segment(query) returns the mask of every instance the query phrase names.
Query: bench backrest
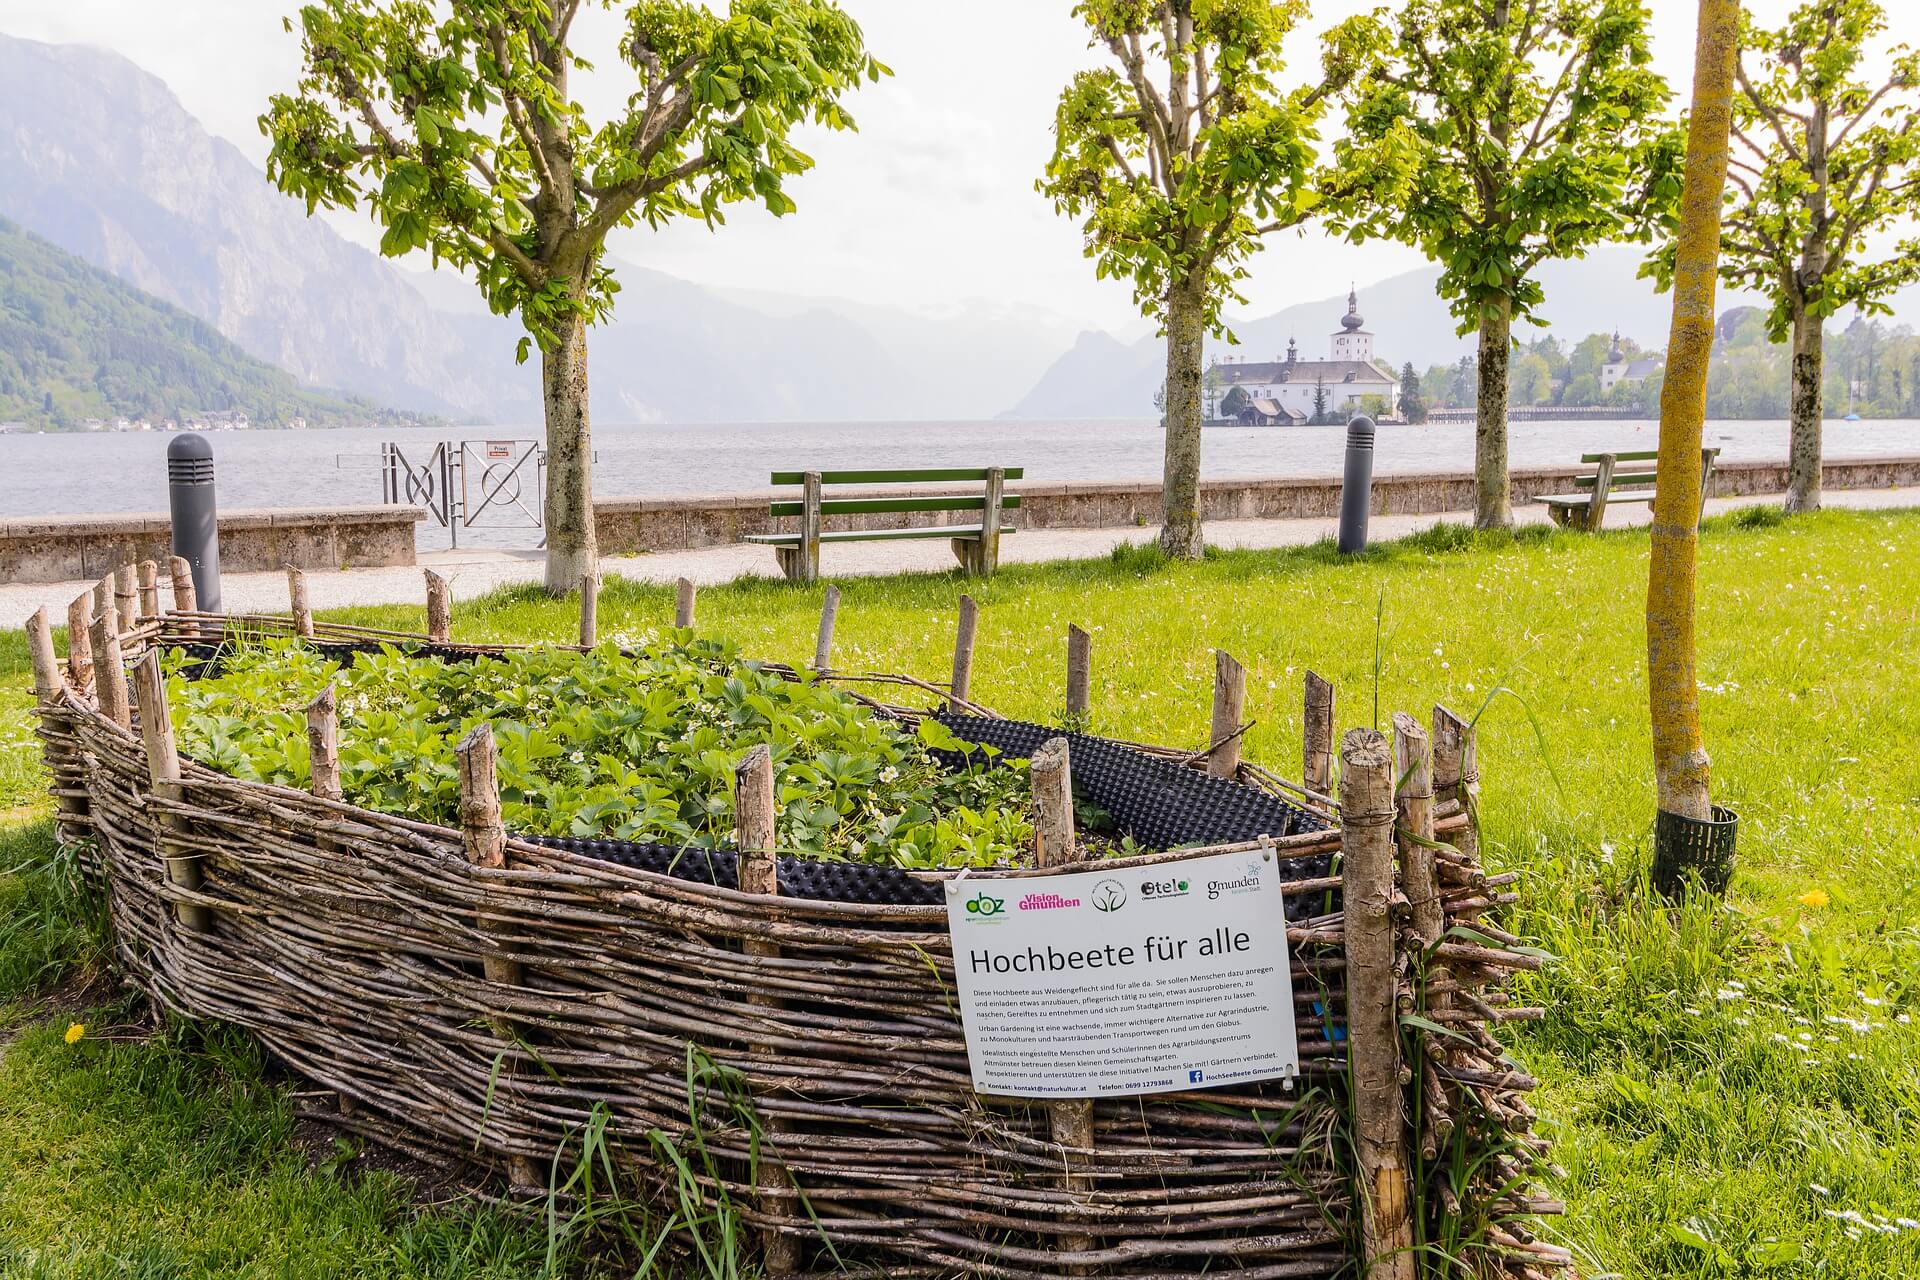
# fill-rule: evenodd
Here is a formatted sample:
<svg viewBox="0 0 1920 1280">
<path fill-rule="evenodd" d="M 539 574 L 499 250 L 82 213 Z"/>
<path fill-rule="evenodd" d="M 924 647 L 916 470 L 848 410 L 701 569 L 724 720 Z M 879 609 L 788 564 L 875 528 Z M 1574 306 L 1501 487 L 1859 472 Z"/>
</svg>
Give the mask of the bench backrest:
<svg viewBox="0 0 1920 1280">
<path fill-rule="evenodd" d="M 819 500 L 817 509 L 821 515 L 938 511 L 983 511 L 988 503 L 985 492 L 970 494 L 923 494 Z M 815 472 L 819 486 L 842 485 L 909 484 L 976 481 L 985 486 L 995 468 L 929 468 Z M 771 516 L 805 516 L 808 504 L 803 500 L 775 500 L 769 507 Z M 809 472 L 771 472 L 772 485 L 805 485 Z M 1019 494 L 1002 494 L 997 505 L 1004 510 L 1022 506 Z M 1001 479 L 1022 479 L 1023 468 L 998 468 Z"/>
<path fill-rule="evenodd" d="M 1582 455 L 1581 464 L 1597 466 L 1611 456 L 1616 467 L 1611 476 L 1611 487 L 1628 488 L 1656 484 L 1658 471 L 1652 467 L 1641 471 L 1625 471 L 1617 469 L 1620 463 L 1655 462 L 1658 458 L 1657 450 L 1612 453 L 1592 453 Z M 1596 487 L 1598 476 L 1597 471 L 1595 475 L 1576 477 L 1574 483 L 1576 489 L 1589 490 Z M 1717 458 L 1718 448 L 1703 449 L 1708 467 Z"/>
</svg>

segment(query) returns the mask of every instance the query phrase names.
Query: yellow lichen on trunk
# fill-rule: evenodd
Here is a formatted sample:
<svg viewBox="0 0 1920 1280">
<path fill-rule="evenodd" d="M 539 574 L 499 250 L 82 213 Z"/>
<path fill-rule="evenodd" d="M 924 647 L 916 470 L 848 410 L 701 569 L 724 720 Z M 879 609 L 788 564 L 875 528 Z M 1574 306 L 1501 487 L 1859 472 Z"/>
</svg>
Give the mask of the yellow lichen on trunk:
<svg viewBox="0 0 1920 1280">
<path fill-rule="evenodd" d="M 1695 70 L 1673 289 L 1673 315 L 1661 409 L 1657 494 L 1653 509 L 1647 619 L 1650 716 L 1659 809 L 1699 820 L 1710 818 L 1710 768 L 1699 721 L 1695 626 L 1698 526 L 1703 482 L 1702 447 L 1721 234 L 1721 204 L 1725 186 L 1740 7 L 1737 0 L 1700 0 Z"/>
</svg>

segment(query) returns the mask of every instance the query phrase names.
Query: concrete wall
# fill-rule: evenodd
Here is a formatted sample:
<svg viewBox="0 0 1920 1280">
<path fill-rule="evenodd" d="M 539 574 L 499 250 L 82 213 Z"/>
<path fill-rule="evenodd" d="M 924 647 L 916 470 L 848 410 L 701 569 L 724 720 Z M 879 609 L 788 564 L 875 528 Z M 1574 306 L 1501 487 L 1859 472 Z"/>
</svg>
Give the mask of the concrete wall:
<svg viewBox="0 0 1920 1280">
<path fill-rule="evenodd" d="M 415 528 L 426 513 L 407 505 L 224 511 L 219 516 L 221 565 L 224 571 L 276 570 L 290 564 L 303 569 L 331 569 L 415 564 Z M 40 582 L 94 580 L 125 563 L 149 559 L 164 561 L 170 553 L 170 521 L 164 514 L 24 517 L 0 520 L 0 582 Z"/>
<path fill-rule="evenodd" d="M 595 504 L 600 550 L 607 554 L 676 550 L 738 542 L 748 534 L 797 529 L 797 518 L 773 519 L 767 512 L 775 491 L 652 499 L 603 499 Z M 1011 483 L 1025 505 L 1007 515 L 1017 528 L 1104 528 L 1158 525 L 1161 507 L 1160 488 L 1155 482 Z M 1219 479 L 1202 484 L 1203 513 L 1206 520 L 1336 517 L 1339 511 L 1340 483 L 1336 478 L 1286 478 Z M 1376 475 L 1372 493 L 1375 514 L 1420 514 L 1470 511 L 1474 503 L 1473 477 L 1465 472 Z M 1829 488 L 1888 488 L 1920 485 L 1920 456 L 1828 461 L 1823 482 Z M 1779 494 L 1786 490 L 1785 462 L 1730 462 L 1715 468 L 1710 496 Z M 1511 477 L 1515 505 L 1543 495 L 1571 493 L 1580 467 L 1514 470 Z M 965 522 L 966 513 L 923 512 L 827 517 L 827 528 L 891 528 Z M 848 488 L 830 490 L 832 497 L 911 493 L 915 490 Z M 954 486 L 934 486 L 935 491 L 958 491 Z M 795 490 L 778 494 L 785 499 L 798 496 Z"/>
</svg>

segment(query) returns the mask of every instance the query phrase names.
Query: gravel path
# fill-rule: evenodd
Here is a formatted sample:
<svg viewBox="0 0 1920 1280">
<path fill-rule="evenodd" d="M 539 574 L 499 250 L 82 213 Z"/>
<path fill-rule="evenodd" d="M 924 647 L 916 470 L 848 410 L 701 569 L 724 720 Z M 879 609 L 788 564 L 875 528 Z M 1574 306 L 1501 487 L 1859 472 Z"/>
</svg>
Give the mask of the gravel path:
<svg viewBox="0 0 1920 1280">
<path fill-rule="evenodd" d="M 777 576 L 773 552 L 767 547 L 738 544 L 692 550 L 603 559 L 605 573 L 653 583 L 669 583 L 683 576 L 700 585 L 714 585 L 749 576 Z M 416 603 L 425 599 L 420 566 L 307 572 L 311 602 L 315 609 L 382 603 Z M 456 599 L 477 596 L 501 585 L 537 581 L 542 577 L 542 554 L 537 551 L 462 550 L 421 553 L 420 562 L 452 580 Z M 823 568 L 830 577 L 949 571 L 957 567 L 945 541 L 925 541 L 836 544 L 824 549 Z M 1149 541 L 1158 535 L 1155 526 L 1023 531 L 1002 540 L 1003 563 L 1101 558 L 1121 543 Z M 1218 521 L 1206 526 L 1209 543 L 1227 548 L 1260 549 L 1308 544 L 1336 534 L 1337 520 L 1330 518 Z M 64 622 L 67 604 L 91 583 L 11 583 L 0 587 L 0 628 L 20 628 L 35 609 L 44 605 L 57 625 Z M 279 572 L 230 573 L 223 577 L 223 604 L 229 612 L 284 613 L 287 607 L 285 576 Z M 1829 507 L 1863 508 L 1920 507 L 1920 488 L 1832 491 L 1823 496 Z M 1370 533 L 1376 541 L 1398 537 L 1445 521 L 1466 523 L 1471 513 L 1373 517 Z M 1609 508 L 1608 527 L 1644 524 L 1650 519 L 1646 505 L 1634 504 Z M 1520 523 L 1545 523 L 1547 510 L 1536 503 L 1515 508 Z M 1769 500 L 1748 497 L 1709 501 L 1710 514 Z"/>
</svg>

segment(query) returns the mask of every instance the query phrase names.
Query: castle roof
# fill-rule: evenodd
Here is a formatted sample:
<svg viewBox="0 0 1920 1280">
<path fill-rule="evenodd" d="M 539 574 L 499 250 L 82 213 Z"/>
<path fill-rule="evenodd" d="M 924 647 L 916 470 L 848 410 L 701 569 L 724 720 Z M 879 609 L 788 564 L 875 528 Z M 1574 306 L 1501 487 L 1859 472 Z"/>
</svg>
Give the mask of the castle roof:
<svg viewBox="0 0 1920 1280">
<path fill-rule="evenodd" d="M 1341 319 L 1340 323 L 1343 329 L 1349 332 L 1360 332 L 1364 323 L 1362 318 L 1357 311 L 1357 289 L 1350 287 L 1348 314 Z"/>
<path fill-rule="evenodd" d="M 1290 383 L 1311 385 L 1319 380 L 1331 385 L 1349 382 L 1380 383 L 1398 383 L 1398 376 L 1370 361 L 1352 360 L 1279 360 L 1270 362 L 1244 362 L 1224 363 L 1217 366 L 1225 385 Z"/>
</svg>

